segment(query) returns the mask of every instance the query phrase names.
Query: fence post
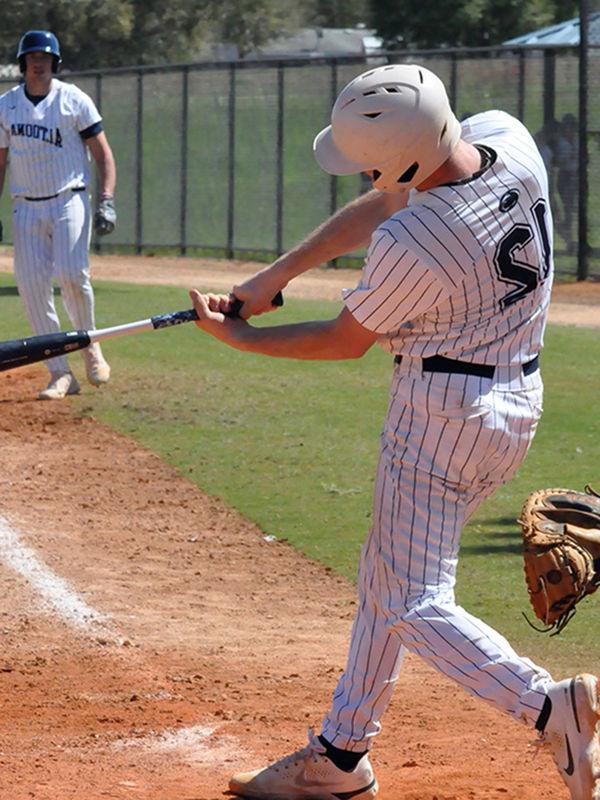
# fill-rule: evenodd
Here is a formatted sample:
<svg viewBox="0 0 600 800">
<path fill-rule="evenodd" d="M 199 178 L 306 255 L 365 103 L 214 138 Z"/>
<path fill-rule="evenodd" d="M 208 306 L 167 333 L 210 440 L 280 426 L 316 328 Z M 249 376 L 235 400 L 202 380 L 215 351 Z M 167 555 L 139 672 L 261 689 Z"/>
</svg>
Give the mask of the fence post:
<svg viewBox="0 0 600 800">
<path fill-rule="evenodd" d="M 227 223 L 227 258 L 232 259 L 234 254 L 234 223 L 235 205 L 234 201 L 235 185 L 235 120 L 236 98 L 236 71 L 235 64 L 232 62 L 230 66 L 230 83 L 229 98 L 228 121 L 229 128 L 228 151 L 228 200 Z"/>
<path fill-rule="evenodd" d="M 137 114 L 136 137 L 136 208 L 135 231 L 135 246 L 136 254 L 141 254 L 142 250 L 143 223 L 142 216 L 142 188 L 143 166 L 143 73 L 140 69 L 137 74 Z"/>
<path fill-rule="evenodd" d="M 577 280 L 586 280 L 589 274 L 588 217 L 588 170 L 589 166 L 588 149 L 588 112 L 589 20 L 589 7 L 588 0 L 580 0 L 579 4 L 580 18 L 579 73 L 579 171 L 578 194 L 578 245 Z"/>
<path fill-rule="evenodd" d="M 189 68 L 185 66 L 182 72 L 182 115 L 181 148 L 180 215 L 180 255 L 185 256 L 187 252 L 187 182 L 188 160 L 188 133 L 189 111 Z"/>
<path fill-rule="evenodd" d="M 284 183 L 283 178 L 284 132 L 284 68 L 283 63 L 279 63 L 277 68 L 278 90 L 278 99 L 276 157 L 276 196 L 277 200 L 276 215 L 276 241 L 277 257 L 283 253 L 283 209 L 284 193 L 283 189 Z"/>
</svg>

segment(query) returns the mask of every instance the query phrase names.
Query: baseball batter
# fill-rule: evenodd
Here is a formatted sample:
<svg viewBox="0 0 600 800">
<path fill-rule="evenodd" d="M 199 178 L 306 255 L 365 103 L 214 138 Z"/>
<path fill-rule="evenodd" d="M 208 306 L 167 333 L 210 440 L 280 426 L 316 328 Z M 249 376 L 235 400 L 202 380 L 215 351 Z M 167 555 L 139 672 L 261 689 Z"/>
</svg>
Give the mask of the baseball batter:
<svg viewBox="0 0 600 800">
<path fill-rule="evenodd" d="M 552 224 L 546 171 L 532 137 L 521 123 L 502 111 L 481 112 L 460 125 L 450 108 L 444 85 L 433 73 L 417 65 L 389 65 L 362 74 L 343 89 L 333 108 L 331 124 L 314 139 L 318 164 L 332 174 L 368 173 L 375 190 L 344 209 L 292 252 L 233 292 L 246 303 L 245 313 L 269 310 L 272 293 L 319 260 L 349 251 L 369 232 L 372 236 L 360 283 L 344 293 L 344 308 L 336 319 L 260 328 L 223 316 L 232 298 L 191 292 L 201 328 L 233 347 L 272 356 L 311 359 L 360 358 L 376 341 L 393 355 L 394 369 L 375 485 L 372 528 L 363 549 L 359 568 L 359 606 L 353 628 L 347 665 L 317 737 L 311 733 L 306 747 L 266 768 L 233 776 L 229 787 L 235 794 L 257 798 L 373 798 L 379 788 L 368 756 L 408 649 L 471 693 L 536 730 L 549 746 L 573 800 L 596 800 L 600 795 L 600 756 L 596 728 L 599 713 L 597 679 L 589 674 L 555 683 L 546 670 L 519 656 L 500 634 L 456 604 L 454 593 L 460 536 L 465 523 L 486 498 L 513 475 L 528 451 L 543 407 L 539 362 L 552 282 Z"/>
<path fill-rule="evenodd" d="M 100 234 L 112 232 L 116 219 L 113 201 L 116 173 L 113 155 L 102 126 L 101 117 L 92 100 L 76 86 L 58 80 L 55 76 L 61 60 L 58 39 L 49 31 L 28 31 L 20 40 L 16 56 L 25 81 L 0 97 L 0 194 L 3 187 L 6 169 L 10 163 L 10 190 L 13 202 L 14 265 L 17 286 L 32 328 L 37 335 L 58 332 L 61 328 L 54 301 L 53 278 L 60 284 L 62 299 L 74 328 L 88 330 L 95 328 L 93 289 L 90 280 L 88 255 L 91 227 L 90 203 L 88 194 L 90 183 L 90 152 L 98 169 L 101 196 L 95 219 L 96 231 Z M 65 356 L 46 361 L 51 376 L 48 385 L 39 394 L 39 399 L 57 399 L 80 392 L 78 381 L 70 370 Z M 88 381 L 97 387 L 109 381 L 110 369 L 97 343 L 83 351 Z"/>
</svg>

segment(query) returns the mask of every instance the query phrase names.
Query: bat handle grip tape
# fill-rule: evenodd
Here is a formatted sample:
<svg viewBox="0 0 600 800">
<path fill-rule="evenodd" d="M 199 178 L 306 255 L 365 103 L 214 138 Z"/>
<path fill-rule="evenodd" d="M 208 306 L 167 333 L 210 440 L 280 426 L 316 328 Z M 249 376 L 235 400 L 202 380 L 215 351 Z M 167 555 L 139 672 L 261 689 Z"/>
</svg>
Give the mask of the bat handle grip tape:
<svg viewBox="0 0 600 800">
<path fill-rule="evenodd" d="M 230 311 L 224 315 L 231 318 L 238 318 L 240 314 L 240 311 L 243 305 L 243 301 L 238 298 L 234 296 L 233 303 L 232 301 Z M 283 296 L 280 290 L 271 301 L 274 306 L 281 307 L 284 303 Z"/>
</svg>

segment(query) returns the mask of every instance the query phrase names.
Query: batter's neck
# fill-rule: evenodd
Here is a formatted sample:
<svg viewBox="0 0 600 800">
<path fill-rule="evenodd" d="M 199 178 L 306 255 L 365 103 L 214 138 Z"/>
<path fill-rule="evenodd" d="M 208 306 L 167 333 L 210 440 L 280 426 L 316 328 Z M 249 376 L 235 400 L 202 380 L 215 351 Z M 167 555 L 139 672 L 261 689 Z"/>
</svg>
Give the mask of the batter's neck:
<svg viewBox="0 0 600 800">
<path fill-rule="evenodd" d="M 481 167 L 481 156 L 478 150 L 471 144 L 461 139 L 458 144 L 447 161 L 443 164 L 419 186 L 416 188 L 420 191 L 425 191 L 429 189 L 455 181 L 462 180 L 471 176 Z"/>
<path fill-rule="evenodd" d="M 52 83 L 52 77 L 48 78 L 32 78 L 34 77 L 26 79 L 25 84 L 25 89 L 28 94 L 35 97 L 43 97 L 50 93 Z"/>
</svg>

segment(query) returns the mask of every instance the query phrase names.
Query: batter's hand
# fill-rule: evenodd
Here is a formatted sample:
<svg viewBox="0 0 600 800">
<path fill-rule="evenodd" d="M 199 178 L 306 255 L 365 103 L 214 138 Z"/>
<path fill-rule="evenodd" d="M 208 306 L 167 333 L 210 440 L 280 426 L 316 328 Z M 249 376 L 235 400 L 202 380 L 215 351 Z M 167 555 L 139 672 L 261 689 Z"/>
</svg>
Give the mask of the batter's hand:
<svg viewBox="0 0 600 800">
<path fill-rule="evenodd" d="M 241 328 L 247 328 L 246 324 L 241 318 L 228 316 L 232 309 L 233 299 L 231 295 L 218 295 L 210 293 L 203 294 L 196 290 L 191 290 L 189 294 L 198 318 L 196 326 L 214 337 L 228 344 L 235 346 Z"/>
<path fill-rule="evenodd" d="M 282 281 L 274 272 L 271 267 L 259 272 L 239 285 L 234 286 L 232 292 L 244 304 L 239 314 L 243 319 L 247 319 L 251 316 L 257 316 L 268 312 L 277 310 L 279 306 L 273 303 L 273 298 L 286 287 L 287 283 Z"/>
</svg>

